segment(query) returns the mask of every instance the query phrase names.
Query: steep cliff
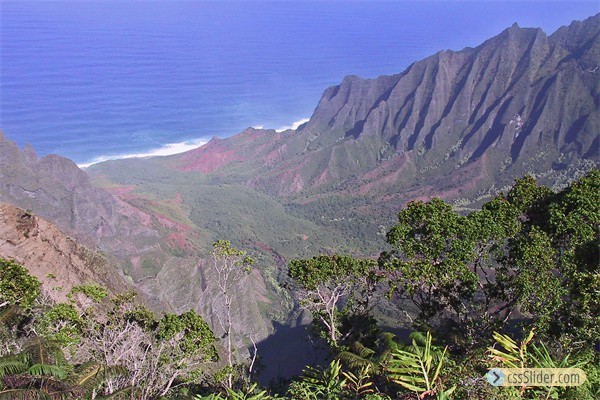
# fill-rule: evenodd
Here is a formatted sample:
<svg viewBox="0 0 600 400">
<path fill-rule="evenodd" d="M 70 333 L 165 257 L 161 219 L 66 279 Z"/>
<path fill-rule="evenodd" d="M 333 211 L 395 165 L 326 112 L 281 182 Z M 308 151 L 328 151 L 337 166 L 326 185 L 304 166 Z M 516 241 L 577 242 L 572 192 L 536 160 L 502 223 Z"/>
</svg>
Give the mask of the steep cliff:
<svg viewBox="0 0 600 400">
<path fill-rule="evenodd" d="M 112 294 L 122 293 L 133 288 L 126 280 L 116 265 L 111 264 L 101 255 L 92 251 L 77 243 L 75 239 L 65 234 L 53 224 L 35 215 L 31 212 L 6 204 L 0 204 L 0 257 L 14 260 L 28 269 L 30 273 L 38 278 L 42 283 L 46 293 L 52 300 L 63 302 L 67 300 L 66 296 L 73 286 L 87 284 L 96 284 L 104 286 Z"/>
<path fill-rule="evenodd" d="M 539 29 L 524 29 L 515 25 L 477 47 L 456 51 L 444 51 L 413 64 L 401 74 L 370 79 L 348 76 L 340 84 L 325 91 L 310 120 L 297 131 L 283 132 L 248 130 L 231 138 L 213 141 L 201 148 L 175 158 L 174 163 L 180 170 L 212 174 L 215 180 L 237 180 L 270 194 L 287 197 L 344 190 L 348 193 L 372 195 L 414 191 L 425 194 L 445 194 L 451 198 L 473 196 L 482 189 L 509 184 L 515 177 L 529 172 L 548 179 L 551 184 L 561 179 L 561 170 L 583 168 L 587 160 L 598 160 L 600 69 L 600 14 L 581 22 L 575 22 L 548 36 Z"/>
</svg>

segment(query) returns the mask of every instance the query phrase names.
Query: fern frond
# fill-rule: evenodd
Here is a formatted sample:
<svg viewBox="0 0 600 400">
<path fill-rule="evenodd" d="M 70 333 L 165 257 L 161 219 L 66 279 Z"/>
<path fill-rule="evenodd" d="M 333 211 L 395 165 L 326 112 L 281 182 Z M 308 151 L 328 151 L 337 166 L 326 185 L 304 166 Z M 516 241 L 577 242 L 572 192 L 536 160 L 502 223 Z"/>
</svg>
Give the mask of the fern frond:
<svg viewBox="0 0 600 400">
<path fill-rule="evenodd" d="M 27 365 L 23 357 L 10 355 L 0 358 L 0 386 L 2 377 L 9 375 L 13 375 L 22 373 L 27 370 Z"/>
<path fill-rule="evenodd" d="M 64 363 L 64 355 L 57 343 L 35 335 L 26 342 L 23 348 L 23 352 L 27 354 L 32 363 L 43 364 L 51 364 Z"/>
<path fill-rule="evenodd" d="M 46 378 L 51 377 L 57 378 L 61 380 L 65 379 L 67 375 L 65 369 L 59 366 L 46 364 L 37 363 L 30 366 L 27 371 L 29 375 Z"/>
<path fill-rule="evenodd" d="M 352 368 L 360 368 L 365 366 L 369 366 L 374 369 L 377 369 L 376 364 L 372 361 L 368 359 L 362 357 L 352 352 L 347 351 L 343 351 L 338 355 L 338 359 L 342 361 L 347 367 Z"/>
</svg>

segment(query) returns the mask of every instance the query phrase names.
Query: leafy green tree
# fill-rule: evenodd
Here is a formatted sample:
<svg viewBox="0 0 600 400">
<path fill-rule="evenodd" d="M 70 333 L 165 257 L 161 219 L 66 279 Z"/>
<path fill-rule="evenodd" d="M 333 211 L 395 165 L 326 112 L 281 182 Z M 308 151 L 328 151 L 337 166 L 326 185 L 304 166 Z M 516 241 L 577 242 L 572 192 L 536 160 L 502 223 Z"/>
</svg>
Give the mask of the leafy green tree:
<svg viewBox="0 0 600 400">
<path fill-rule="evenodd" d="M 553 244 L 558 253 L 557 269 L 561 274 L 564 290 L 567 294 L 568 301 L 563 301 L 560 305 L 559 318 L 553 318 L 556 336 L 572 335 L 589 343 L 599 342 L 600 338 L 600 291 L 597 290 L 600 286 L 600 170 L 595 169 L 558 194 L 558 200 L 549 205 L 549 224 L 551 229 Z"/>
<path fill-rule="evenodd" d="M 41 336 L 65 348 L 77 345 L 81 339 L 83 321 L 78 311 L 72 304 L 59 303 L 42 312 L 44 313 L 33 324 L 37 333 Z"/>
<path fill-rule="evenodd" d="M 28 308 L 41 293 L 41 284 L 38 279 L 30 275 L 25 268 L 13 261 L 0 258 L 0 308 L 10 305 L 17 305 L 23 308 Z"/>
<path fill-rule="evenodd" d="M 358 308 L 354 312 L 360 312 L 363 319 L 370 310 L 369 302 L 374 291 L 376 284 L 381 278 L 376 269 L 376 263 L 372 260 L 359 260 L 347 255 L 339 255 L 321 255 L 308 259 L 291 260 L 288 275 L 297 283 L 301 298 L 301 304 L 314 314 L 326 328 L 327 338 L 333 346 L 337 348 L 340 337 L 339 326 L 339 310 L 342 300 L 346 300 L 346 305 L 351 307 L 357 304 Z"/>
<path fill-rule="evenodd" d="M 391 251 L 382 253 L 379 259 L 380 266 L 388 272 L 391 286 L 391 293 L 397 293 L 413 302 L 419 310 L 419 320 L 427 321 L 447 310 L 452 310 L 459 318 L 465 309 L 464 305 L 472 300 L 478 286 L 478 276 L 470 267 L 476 256 L 474 249 L 476 240 L 475 228 L 470 220 L 454 212 L 451 207 L 441 199 L 435 198 L 427 202 L 417 201 L 411 202 L 398 214 L 398 223 L 387 233 L 387 240 L 395 249 Z"/>
<path fill-rule="evenodd" d="M 214 345 L 216 338 L 208 325 L 204 319 L 194 311 L 192 310 L 179 315 L 171 314 L 164 315 L 158 323 L 156 335 L 159 340 L 169 340 L 181 335 L 181 339 L 177 342 L 183 354 L 190 355 L 201 354 L 205 361 L 216 361 L 218 357 L 217 351 Z"/>
<path fill-rule="evenodd" d="M 532 178 L 528 177 L 518 180 L 506 197 L 516 212 L 520 227 L 517 233 L 508 238 L 503 255 L 498 258 L 496 290 L 499 297 L 509 306 L 528 314 L 541 335 L 549 334 L 564 341 L 583 341 L 592 344 L 600 339 L 600 294 L 596 289 L 600 284 L 600 275 L 598 243 L 600 243 L 600 171 L 592 170 L 585 176 L 558 193 L 537 184 Z"/>
</svg>

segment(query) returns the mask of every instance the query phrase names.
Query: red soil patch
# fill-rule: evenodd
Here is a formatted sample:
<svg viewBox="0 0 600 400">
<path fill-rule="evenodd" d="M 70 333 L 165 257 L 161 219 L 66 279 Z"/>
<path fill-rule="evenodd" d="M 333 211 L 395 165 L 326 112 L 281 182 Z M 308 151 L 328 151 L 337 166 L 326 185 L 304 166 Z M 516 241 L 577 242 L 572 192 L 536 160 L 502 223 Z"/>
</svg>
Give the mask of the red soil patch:
<svg viewBox="0 0 600 400">
<path fill-rule="evenodd" d="M 138 196 L 134 194 L 130 193 L 137 188 L 136 187 L 135 185 L 127 185 L 129 186 L 109 187 L 105 188 L 105 191 L 106 190 L 114 195 L 119 197 L 124 200 L 132 200 L 137 198 Z"/>
<path fill-rule="evenodd" d="M 179 169 L 184 172 L 188 172 L 195 171 L 204 173 L 208 173 L 220 168 L 234 161 L 240 161 L 244 159 L 237 154 L 236 150 L 231 149 L 221 140 L 217 138 L 213 138 L 210 142 L 196 149 L 183 154 L 180 158 L 180 160 L 184 165 Z"/>
<path fill-rule="evenodd" d="M 184 202 L 183 201 L 182 197 L 180 193 L 177 193 L 174 199 L 169 201 L 174 204 L 180 205 Z"/>
<path fill-rule="evenodd" d="M 167 240 L 168 243 L 170 247 L 178 248 L 187 251 L 192 249 L 192 247 L 188 240 L 187 236 L 186 235 L 179 232 L 173 232 L 168 235 Z"/>
<path fill-rule="evenodd" d="M 285 156 L 286 156 L 288 151 L 287 146 L 287 144 L 283 144 L 282 146 L 278 147 L 267 154 L 265 158 L 264 159 L 264 164 L 266 165 L 273 164 L 280 161 L 284 160 Z"/>
<path fill-rule="evenodd" d="M 273 248 L 272 250 L 268 245 L 258 242 L 256 242 L 255 245 L 258 248 L 266 252 L 273 252 Z"/>
<path fill-rule="evenodd" d="M 366 195 L 380 188 L 390 187 L 402 179 L 403 174 L 405 174 L 408 167 L 413 165 L 405 154 L 401 156 L 393 158 L 382 163 L 376 168 L 368 172 L 362 176 L 362 180 L 368 182 L 363 184 L 359 187 L 358 192 L 361 195 Z"/>
<path fill-rule="evenodd" d="M 188 232 L 192 229 L 188 225 L 174 221 L 162 215 L 158 214 L 154 214 L 155 217 L 160 224 L 164 227 L 170 229 L 172 229 L 184 232 Z"/>
</svg>

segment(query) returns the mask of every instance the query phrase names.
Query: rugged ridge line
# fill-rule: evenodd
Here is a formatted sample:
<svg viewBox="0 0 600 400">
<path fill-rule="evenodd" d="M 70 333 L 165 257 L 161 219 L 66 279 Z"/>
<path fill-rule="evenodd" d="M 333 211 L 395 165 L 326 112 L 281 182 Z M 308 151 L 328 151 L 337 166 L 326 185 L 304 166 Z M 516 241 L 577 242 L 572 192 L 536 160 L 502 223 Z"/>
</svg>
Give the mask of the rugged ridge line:
<svg viewBox="0 0 600 400">
<path fill-rule="evenodd" d="M 516 24 L 477 47 L 456 51 L 443 51 L 413 64 L 400 74 L 370 79 L 347 76 L 340 85 L 326 89 L 310 120 L 297 130 L 276 134 L 271 131 L 248 130 L 231 138 L 215 141 L 181 156 L 174 156 L 179 169 L 213 174 L 217 177 L 243 181 L 270 194 L 285 196 L 301 193 L 328 192 L 337 188 L 348 190 L 367 184 L 366 175 L 379 175 L 380 193 L 392 193 L 404 188 L 418 186 L 420 180 L 443 176 L 434 186 L 453 180 L 454 171 L 476 163 L 504 183 L 523 173 L 547 174 L 584 159 L 597 159 L 600 124 L 599 102 L 600 14 L 581 22 L 574 22 L 549 36 L 539 29 L 521 28 Z M 398 168 L 407 168 L 400 181 L 392 176 Z M 452 185 L 447 184 L 438 189 L 450 190 Z"/>
</svg>

